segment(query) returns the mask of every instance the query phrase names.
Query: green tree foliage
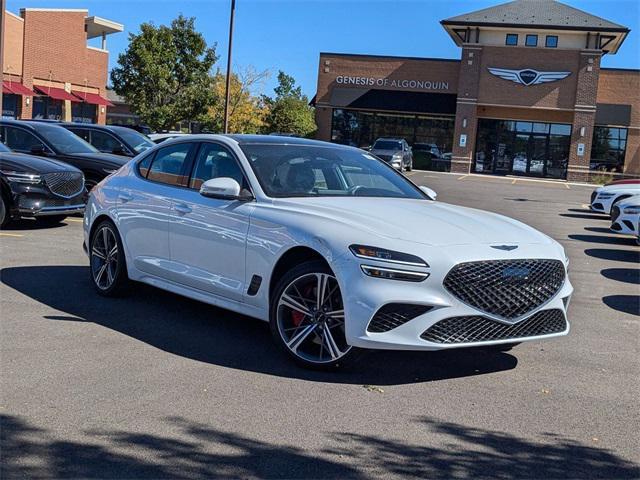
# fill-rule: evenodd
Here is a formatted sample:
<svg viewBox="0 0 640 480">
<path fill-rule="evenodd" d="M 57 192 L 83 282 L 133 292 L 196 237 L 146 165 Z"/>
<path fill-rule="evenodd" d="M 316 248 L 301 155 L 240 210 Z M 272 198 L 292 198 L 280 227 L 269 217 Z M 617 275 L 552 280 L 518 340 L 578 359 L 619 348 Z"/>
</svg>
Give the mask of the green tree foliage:
<svg viewBox="0 0 640 480">
<path fill-rule="evenodd" d="M 158 27 L 151 23 L 142 23 L 139 34 L 130 34 L 129 39 L 130 43 L 126 51 L 118 56 L 118 66 L 111 73 L 111 80 L 116 93 L 123 96 L 131 107 L 133 112 L 141 117 L 142 121 L 154 129 L 159 130 L 172 128 L 180 121 L 196 119 L 206 114 L 214 101 L 213 80 L 210 72 L 217 59 L 215 48 L 208 48 L 205 39 L 194 27 L 194 18 L 187 18 L 181 15 L 168 26 L 162 25 Z"/>
<path fill-rule="evenodd" d="M 317 129 L 314 117 L 314 109 L 309 106 L 309 101 L 307 97 L 303 95 L 300 86 L 296 86 L 294 78 L 279 70 L 278 77 L 278 86 L 274 89 L 275 97 L 262 97 L 267 111 L 264 132 L 269 133 L 276 132 L 281 133 L 294 134 L 307 137 L 312 135 Z"/>
</svg>

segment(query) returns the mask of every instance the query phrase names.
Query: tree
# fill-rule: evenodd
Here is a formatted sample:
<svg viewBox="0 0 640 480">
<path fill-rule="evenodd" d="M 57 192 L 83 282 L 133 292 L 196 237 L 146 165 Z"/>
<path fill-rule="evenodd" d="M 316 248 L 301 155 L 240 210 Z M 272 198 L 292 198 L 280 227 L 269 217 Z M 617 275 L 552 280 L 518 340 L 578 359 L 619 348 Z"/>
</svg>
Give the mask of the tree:
<svg viewBox="0 0 640 480">
<path fill-rule="evenodd" d="M 294 78 L 279 70 L 278 77 L 278 85 L 274 88 L 275 98 L 263 97 L 266 109 L 268 110 L 265 121 L 266 125 L 264 129 L 265 133 L 273 133 L 273 132 L 294 134 L 306 137 L 312 135 L 317 129 L 314 117 L 314 109 L 309 106 L 309 100 L 302 92 L 300 86 L 295 86 L 295 82 Z"/>
<path fill-rule="evenodd" d="M 116 93 L 123 96 L 131 106 L 133 112 L 141 117 L 142 121 L 157 130 L 173 128 L 180 121 L 195 119 L 205 114 L 214 101 L 214 97 L 210 72 L 217 59 L 215 48 L 208 48 L 203 36 L 195 31 L 194 18 L 187 18 L 181 15 L 168 26 L 162 25 L 158 27 L 151 23 L 142 23 L 139 35 L 130 34 L 128 50 L 118 56 L 118 66 L 111 73 L 111 80 Z"/>
<path fill-rule="evenodd" d="M 264 119 L 266 112 L 261 97 L 254 95 L 253 91 L 260 87 L 269 75 L 268 71 L 257 72 L 253 67 L 247 67 L 232 74 L 230 85 L 229 120 L 229 133 L 259 133 L 264 125 Z M 226 74 L 225 76 L 219 69 L 213 77 L 213 85 L 214 101 L 208 112 L 207 118 L 204 120 L 205 126 L 215 132 L 223 132 Z"/>
</svg>

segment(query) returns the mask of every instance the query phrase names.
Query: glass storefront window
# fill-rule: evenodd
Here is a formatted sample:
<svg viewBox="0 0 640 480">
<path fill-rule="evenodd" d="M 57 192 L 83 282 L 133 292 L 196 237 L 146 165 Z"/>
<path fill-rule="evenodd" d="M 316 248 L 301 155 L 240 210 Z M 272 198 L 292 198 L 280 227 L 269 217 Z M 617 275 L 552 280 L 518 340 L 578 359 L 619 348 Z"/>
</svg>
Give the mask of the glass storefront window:
<svg viewBox="0 0 640 480">
<path fill-rule="evenodd" d="M 21 101 L 21 97 L 17 95 L 11 94 L 4 94 L 2 98 L 2 108 L 1 117 L 6 118 L 13 119 L 18 118 L 20 111 Z"/>
<path fill-rule="evenodd" d="M 596 126 L 594 129 L 591 154 L 590 170 L 613 172 L 619 173 L 623 172 L 624 166 L 626 146 L 627 132 L 627 128 L 621 128 L 601 126 Z"/>
<path fill-rule="evenodd" d="M 77 102 L 72 104 L 72 121 L 79 123 L 97 123 L 97 106 L 95 105 L 84 102 Z"/>
<path fill-rule="evenodd" d="M 397 114 L 382 112 L 367 112 L 355 110 L 339 109 L 333 109 L 331 141 L 338 143 L 364 148 L 371 146 L 377 138 L 386 137 L 403 138 L 412 146 L 414 159 L 414 167 L 418 169 L 449 171 L 454 130 L 454 117 L 442 117 L 406 114 Z"/>
<path fill-rule="evenodd" d="M 60 100 L 56 100 L 46 96 L 33 96 L 33 111 L 32 115 L 34 119 L 43 119 L 62 120 L 63 116 L 62 112 L 63 106 L 63 102 Z"/>
<path fill-rule="evenodd" d="M 481 173 L 509 175 L 509 174 L 546 177 L 565 179 L 566 175 L 570 144 L 571 125 L 485 119 L 479 119 L 478 126 L 474 167 L 474 172 Z"/>
</svg>

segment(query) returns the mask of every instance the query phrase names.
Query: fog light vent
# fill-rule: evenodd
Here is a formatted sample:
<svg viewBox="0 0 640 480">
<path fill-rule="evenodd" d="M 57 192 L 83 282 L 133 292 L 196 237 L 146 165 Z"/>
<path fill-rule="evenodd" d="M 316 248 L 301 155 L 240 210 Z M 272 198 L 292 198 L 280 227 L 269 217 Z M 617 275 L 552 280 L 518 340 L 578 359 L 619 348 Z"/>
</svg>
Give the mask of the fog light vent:
<svg viewBox="0 0 640 480">
<path fill-rule="evenodd" d="M 367 331 L 373 333 L 382 333 L 390 331 L 427 312 L 434 307 L 429 306 L 394 303 L 390 303 L 380 308 L 373 317 L 368 326 Z"/>
</svg>

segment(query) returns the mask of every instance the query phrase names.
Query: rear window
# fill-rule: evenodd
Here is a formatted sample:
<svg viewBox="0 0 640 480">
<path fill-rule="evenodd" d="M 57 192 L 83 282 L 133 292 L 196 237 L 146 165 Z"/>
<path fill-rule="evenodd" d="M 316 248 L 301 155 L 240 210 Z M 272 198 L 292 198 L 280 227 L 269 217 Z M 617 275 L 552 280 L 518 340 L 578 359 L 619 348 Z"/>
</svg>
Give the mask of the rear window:
<svg viewBox="0 0 640 480">
<path fill-rule="evenodd" d="M 402 143 L 397 141 L 378 140 L 380 141 L 376 141 L 374 145 L 373 144 L 373 149 L 380 150 L 402 150 Z"/>
</svg>

